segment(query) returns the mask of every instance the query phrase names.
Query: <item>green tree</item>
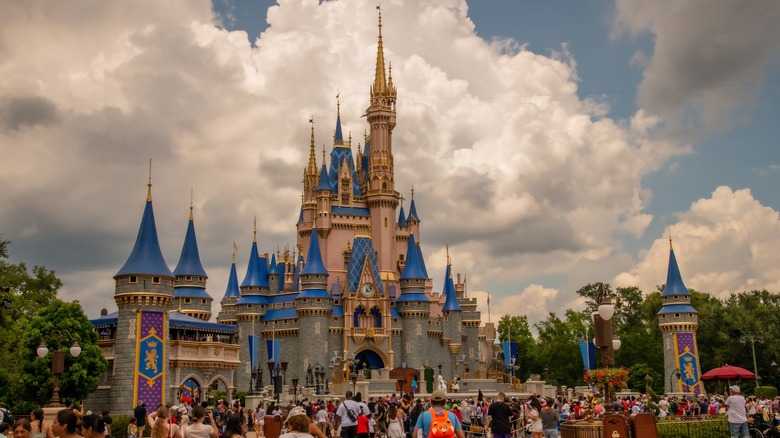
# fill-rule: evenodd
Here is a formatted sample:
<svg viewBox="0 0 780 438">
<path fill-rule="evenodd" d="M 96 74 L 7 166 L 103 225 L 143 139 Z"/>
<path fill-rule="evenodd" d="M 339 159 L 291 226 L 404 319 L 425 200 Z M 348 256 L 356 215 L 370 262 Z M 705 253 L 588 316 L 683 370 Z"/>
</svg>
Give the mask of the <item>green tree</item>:
<svg viewBox="0 0 780 438">
<path fill-rule="evenodd" d="M 511 341 L 518 342 L 516 363 L 520 368 L 516 376 L 524 378 L 533 373 L 536 366 L 537 346 L 536 342 L 530 330 L 530 326 L 526 315 L 513 316 L 505 315 L 500 318 L 497 329 L 500 342 Z"/>
<path fill-rule="evenodd" d="M 584 368 L 581 353 L 577 339 L 583 335 L 585 317 L 583 313 L 569 309 L 565 311 L 565 319 L 561 319 L 554 313 L 549 313 L 547 319 L 534 325 L 538 332 L 538 356 L 543 369 L 547 368 L 550 372 L 543 378 L 549 382 L 556 385 L 571 385 L 577 383 L 582 383 L 583 372 Z"/>
<path fill-rule="evenodd" d="M 42 405 L 48 402 L 52 394 L 54 377 L 51 372 L 52 353 L 40 359 L 35 351 L 43 341 L 50 351 L 67 349 L 73 344 L 74 340 L 78 342 L 82 350 L 79 356 L 74 358 L 69 353 L 65 353 L 65 371 L 60 378 L 60 397 L 64 400 L 81 400 L 97 389 L 99 378 L 108 366 L 97 344 L 98 336 L 79 303 L 56 300 L 42 310 L 24 329 L 22 338 L 21 361 L 22 369 L 21 380 L 22 394 L 25 399 Z"/>
</svg>

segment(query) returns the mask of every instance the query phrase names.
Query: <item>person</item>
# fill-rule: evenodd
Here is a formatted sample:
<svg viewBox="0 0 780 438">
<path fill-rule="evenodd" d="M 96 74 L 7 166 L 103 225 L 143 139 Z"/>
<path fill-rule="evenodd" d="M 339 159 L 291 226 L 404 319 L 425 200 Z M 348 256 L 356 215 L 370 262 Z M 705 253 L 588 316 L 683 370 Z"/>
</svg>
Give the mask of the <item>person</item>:
<svg viewBox="0 0 780 438">
<path fill-rule="evenodd" d="M 412 380 L 411 386 L 413 395 L 416 395 L 418 391 L 418 384 L 419 386 L 418 380 L 416 376 L 414 376 Z"/>
<path fill-rule="evenodd" d="M 79 418 L 75 413 L 73 408 L 66 408 L 57 412 L 54 421 L 49 429 L 53 435 L 50 436 L 62 438 L 81 438 L 76 432 L 78 425 Z M 14 438 L 24 438 L 16 435 L 16 427 L 14 427 Z"/>
<path fill-rule="evenodd" d="M 489 404 L 486 424 L 486 428 L 491 431 L 494 438 L 509 438 L 512 433 L 512 425 L 511 418 L 513 414 L 511 408 L 506 402 L 506 398 L 505 393 L 499 392 L 497 396 L 497 400 Z"/>
<path fill-rule="evenodd" d="M 151 434 L 151 438 L 182 438 L 181 434 L 177 425 L 172 423 L 169 418 L 170 414 L 168 407 L 160 406 L 155 413 L 152 414 L 152 419 L 154 420 Z"/>
<path fill-rule="evenodd" d="M 444 407 L 446 400 L 446 394 L 440 390 L 435 390 L 431 395 L 431 409 L 420 414 L 415 425 L 412 436 L 416 438 L 421 430 L 424 438 L 428 438 L 430 433 L 430 427 L 433 421 L 433 414 L 440 415 L 445 412 L 454 428 L 454 436 L 457 438 L 465 438 L 461 425 L 454 413 L 446 411 Z"/>
<path fill-rule="evenodd" d="M 222 434 L 222 438 L 243 438 L 242 432 L 243 428 L 242 420 L 240 414 L 234 413 L 228 416 L 226 421 L 225 428 Z"/>
<path fill-rule="evenodd" d="M 746 405 L 746 399 L 741 395 L 739 386 L 734 385 L 730 387 L 732 395 L 727 398 L 725 402 L 727 418 L 728 420 L 731 438 L 737 438 L 741 437 L 745 438 L 749 438 L 749 430 L 747 422 Z"/>
<path fill-rule="evenodd" d="M 146 404 L 142 401 L 139 401 L 133 412 L 133 417 L 135 418 L 138 429 L 138 438 L 143 438 L 145 428 L 146 424 L 146 418 L 148 413 L 146 408 Z"/>
<path fill-rule="evenodd" d="M 260 402 L 257 407 L 254 413 L 254 425 L 255 429 L 256 437 L 261 438 L 259 437 L 264 437 L 264 424 L 266 412 L 264 408 L 264 403 Z"/>
<path fill-rule="evenodd" d="M 388 438 L 403 438 L 405 435 L 404 426 L 403 428 L 404 420 L 404 413 L 402 409 L 398 409 L 397 405 L 391 404 L 387 414 L 387 434 Z"/>
<path fill-rule="evenodd" d="M 23 418 L 15 421 L 12 429 L 13 437 L 16 438 L 30 438 L 32 430 L 29 420 Z"/>
<path fill-rule="evenodd" d="M 327 409 L 319 408 L 315 414 L 315 418 L 318 428 L 323 431 L 328 431 L 328 413 Z"/>
<path fill-rule="evenodd" d="M 375 438 L 376 436 L 377 425 L 375 417 L 376 417 L 375 414 L 371 413 L 370 415 L 369 413 L 369 437 L 371 438 Z"/>
<path fill-rule="evenodd" d="M 459 391 L 459 378 L 458 376 L 454 376 L 452 379 L 451 388 L 453 393 L 458 393 Z"/>
<path fill-rule="evenodd" d="M 135 417 L 131 417 L 128 424 L 126 432 L 127 438 L 138 438 L 139 434 L 139 429 L 137 425 L 137 420 Z"/>
<path fill-rule="evenodd" d="M 560 419 L 560 415 L 553 407 L 553 402 L 551 398 L 546 400 L 542 401 L 540 416 L 542 424 L 543 434 L 544 438 L 558 438 L 558 422 Z"/>
<path fill-rule="evenodd" d="M 370 412 L 363 412 L 358 416 L 357 423 L 357 438 L 369 438 L 369 420 L 368 415 L 370 415 Z"/>
<path fill-rule="evenodd" d="M 315 438 L 309 433 L 310 421 L 304 409 L 298 406 L 290 410 L 285 421 L 287 432 L 281 435 L 279 438 Z"/>
<path fill-rule="evenodd" d="M 96 414 L 88 414 L 83 416 L 81 421 L 82 425 L 81 429 L 81 433 L 84 438 L 101 438 L 105 437 L 106 424 L 100 416 Z"/>
<path fill-rule="evenodd" d="M 440 373 L 437 378 L 437 380 L 436 389 L 441 391 L 446 395 L 447 386 L 445 381 L 442 375 Z"/>
<path fill-rule="evenodd" d="M 0 421 L 0 438 L 8 438 L 10 427 L 11 426 L 7 423 L 2 421 Z"/>
<path fill-rule="evenodd" d="M 31 438 L 46 438 L 47 433 L 46 430 L 49 425 L 44 422 L 44 412 L 42 408 L 35 408 L 31 413 L 31 419 L 30 417 L 32 433 L 31 434 Z"/>
<path fill-rule="evenodd" d="M 13 421 L 11 413 L 7 410 L 6 405 L 4 402 L 0 402 L 0 422 L 3 422 L 9 424 L 9 428 L 13 423 Z"/>
<path fill-rule="evenodd" d="M 110 415 L 109 410 L 102 410 L 102 414 L 101 412 L 103 422 L 105 423 L 105 427 L 104 436 L 107 436 L 112 435 L 111 426 L 111 425 L 113 423 L 113 419 Z"/>
<path fill-rule="evenodd" d="M 533 438 L 543 438 L 543 427 L 540 415 L 541 408 L 541 404 L 537 397 L 532 397 L 529 403 L 530 405 L 530 409 L 527 414 L 527 417 L 530 422 L 529 430 L 532 434 Z"/>
<path fill-rule="evenodd" d="M 77 405 L 72 401 L 70 401 L 66 403 L 66 409 L 68 409 L 72 410 L 75 415 L 76 415 L 78 419 L 82 418 L 84 414 L 84 407 L 83 402 Z"/>
<path fill-rule="evenodd" d="M 353 394 L 351 391 L 347 391 L 345 395 L 345 399 L 343 403 L 341 403 L 336 411 L 334 421 L 335 419 L 334 429 L 338 429 L 341 425 L 341 438 L 357 438 L 357 415 L 353 421 L 349 414 L 349 411 L 353 411 L 356 415 L 360 412 L 360 406 L 353 399 Z"/>
<path fill-rule="evenodd" d="M 208 417 L 212 424 L 214 424 L 213 417 L 213 413 L 209 410 L 208 412 L 202 405 L 197 405 L 192 410 L 192 417 L 191 422 L 186 431 L 186 438 L 217 438 L 217 433 L 215 428 L 210 425 L 204 423 L 205 419 Z"/>
</svg>

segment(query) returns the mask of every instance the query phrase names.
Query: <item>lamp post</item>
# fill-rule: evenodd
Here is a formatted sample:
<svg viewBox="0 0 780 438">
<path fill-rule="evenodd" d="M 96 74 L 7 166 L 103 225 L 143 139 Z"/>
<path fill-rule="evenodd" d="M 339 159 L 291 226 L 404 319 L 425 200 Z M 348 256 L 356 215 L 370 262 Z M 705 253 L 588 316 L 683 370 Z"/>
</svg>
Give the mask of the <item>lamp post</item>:
<svg viewBox="0 0 780 438">
<path fill-rule="evenodd" d="M 279 403 L 280 395 L 282 388 L 282 379 L 283 375 L 282 368 L 274 361 L 268 361 L 269 376 L 273 385 L 276 402 Z"/>
<path fill-rule="evenodd" d="M 597 311 L 592 313 L 596 335 L 596 346 L 602 350 L 601 365 L 604 368 L 611 368 L 615 366 L 614 357 L 614 348 L 620 346 L 620 341 L 615 342 L 612 330 L 612 325 L 611 320 L 615 312 L 615 307 L 611 301 L 607 292 L 603 284 L 599 284 L 597 302 L 598 304 Z M 613 407 L 611 400 L 612 396 L 609 386 L 609 382 L 604 384 L 604 398 L 606 413 L 612 413 Z"/>
<path fill-rule="evenodd" d="M 51 400 L 47 407 L 62 407 L 59 396 L 60 384 L 60 376 L 64 373 L 65 357 L 65 352 L 59 349 L 53 351 L 51 370 L 54 377 L 54 386 Z M 74 341 L 69 350 L 72 357 L 77 358 L 81 353 L 81 348 L 76 340 L 66 330 L 58 331 L 53 332 L 57 337 L 61 337 L 65 336 Z M 36 351 L 37 356 L 41 358 L 45 357 L 49 351 L 43 339 Z"/>
<path fill-rule="evenodd" d="M 755 349 L 755 342 L 763 343 L 763 338 L 760 334 L 752 333 L 746 333 L 740 338 L 740 342 L 744 344 L 749 342 L 751 345 L 755 379 L 756 386 L 759 386 L 759 382 Z"/>
<path fill-rule="evenodd" d="M 679 391 L 680 387 L 679 383 L 681 378 L 681 373 L 680 369 L 675 369 L 670 373 L 669 380 L 670 386 L 670 390 L 675 388 L 673 381 L 674 376 L 678 382 L 677 388 Z"/>
<path fill-rule="evenodd" d="M 263 373 L 262 369 L 258 366 L 257 366 L 251 371 L 250 388 L 250 394 L 254 394 L 256 392 L 260 392 L 262 387 L 262 379 Z M 254 388 L 252 385 L 252 378 L 254 381 Z"/>
<path fill-rule="evenodd" d="M 288 366 L 289 365 L 287 361 L 282 361 L 280 363 L 282 371 L 283 381 L 283 385 L 286 385 L 286 373 Z"/>
<path fill-rule="evenodd" d="M 294 403 L 298 404 L 297 403 L 297 389 L 299 381 L 300 380 L 296 377 L 293 377 L 291 380 L 293 386 L 294 392 Z"/>
<path fill-rule="evenodd" d="M 351 375 L 350 377 L 353 384 L 353 396 L 356 392 L 356 384 L 358 379 L 358 375 L 355 373 L 351 373 Z"/>
</svg>

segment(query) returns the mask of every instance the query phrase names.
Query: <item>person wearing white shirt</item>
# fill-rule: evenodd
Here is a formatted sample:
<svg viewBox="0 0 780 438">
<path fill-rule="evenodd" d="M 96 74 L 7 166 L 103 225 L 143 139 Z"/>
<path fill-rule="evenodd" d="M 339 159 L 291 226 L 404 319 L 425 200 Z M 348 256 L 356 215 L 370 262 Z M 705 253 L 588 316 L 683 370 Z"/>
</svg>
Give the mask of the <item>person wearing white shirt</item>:
<svg viewBox="0 0 780 438">
<path fill-rule="evenodd" d="M 725 402 L 727 409 L 727 415 L 731 438 L 749 438 L 749 430 L 747 422 L 746 403 L 745 398 L 741 395 L 739 386 L 734 385 L 730 387 L 732 394 Z"/>
</svg>

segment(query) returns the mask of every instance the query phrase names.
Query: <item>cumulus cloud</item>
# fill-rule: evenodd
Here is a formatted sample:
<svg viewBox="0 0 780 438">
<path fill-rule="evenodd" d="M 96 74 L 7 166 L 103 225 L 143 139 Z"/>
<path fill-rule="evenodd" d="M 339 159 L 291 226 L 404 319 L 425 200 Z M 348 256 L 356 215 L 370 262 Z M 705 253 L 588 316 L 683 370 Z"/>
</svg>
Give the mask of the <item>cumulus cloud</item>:
<svg viewBox="0 0 780 438">
<path fill-rule="evenodd" d="M 631 61 L 633 66 L 645 67 L 639 95 L 641 106 L 671 123 L 711 129 L 722 129 L 730 124 L 733 116 L 756 99 L 755 86 L 765 81 L 767 69 L 780 53 L 780 3 L 772 1 L 743 2 L 738 0 L 709 1 L 701 0 L 667 3 L 650 0 L 617 0 L 613 33 L 616 37 L 651 32 L 654 38 L 653 54 L 638 52 Z"/>
<path fill-rule="evenodd" d="M 152 156 L 155 210 L 162 248 L 170 266 L 175 266 L 185 231 L 191 186 L 195 188 L 196 229 L 212 295 L 219 300 L 224 290 L 233 239 L 238 241 L 240 272 L 246 259 L 253 217 L 257 216 L 261 251 L 293 243 L 300 198 L 300 177 L 308 156 L 309 117 L 314 115 L 317 148 L 332 144 L 336 94 L 340 91 L 342 122 L 358 146 L 367 127 L 363 118 L 376 57 L 376 12 L 374 5 L 355 0 L 332 2 L 281 0 L 267 11 L 269 26 L 251 45 L 246 32 L 221 30 L 207 0 L 93 4 L 88 7 L 22 1 L 10 3 L 0 19 L 4 32 L 0 36 L 0 147 L 5 158 L 0 164 L 1 204 L 0 228 L 13 243 L 14 257 L 55 268 L 66 280 L 63 298 L 79 298 L 92 316 L 113 291 L 112 274 L 120 267 L 131 250 L 146 193 L 146 162 Z M 576 62 L 564 48 L 553 56 L 539 55 L 510 42 L 486 42 L 475 34 L 465 0 L 392 1 L 383 3 L 385 53 L 399 91 L 398 122 L 394 137 L 397 188 L 407 196 L 412 185 L 421 218 L 423 253 L 436 255 L 447 242 L 459 271 L 466 273 L 473 290 L 485 290 L 490 281 L 519 281 L 541 275 L 566 275 L 584 263 L 614 258 L 614 244 L 625 236 L 641 236 L 652 218 L 644 209 L 650 194 L 642 186 L 642 178 L 688 148 L 652 137 L 660 119 L 640 113 L 630 122 L 608 119 L 603 105 L 577 98 Z M 521 295 L 542 303 L 571 301 L 571 296 L 534 284 Z M 496 299 L 515 300 L 516 289 L 492 290 Z M 439 290 L 444 268 L 431 270 Z"/>
<path fill-rule="evenodd" d="M 672 227 L 674 250 L 683 279 L 687 287 L 723 298 L 730 294 L 755 289 L 765 289 L 776 291 L 780 286 L 780 269 L 777 264 L 776 249 L 780 241 L 780 214 L 756 200 L 749 189 L 733 190 L 722 185 L 712 193 L 711 197 L 694 202 L 688 210 L 679 214 L 678 220 Z M 665 281 L 669 255 L 668 235 L 657 239 L 641 258 L 634 268 L 618 275 L 614 283 L 619 286 L 638 285 L 644 292 L 652 292 Z"/>
</svg>

